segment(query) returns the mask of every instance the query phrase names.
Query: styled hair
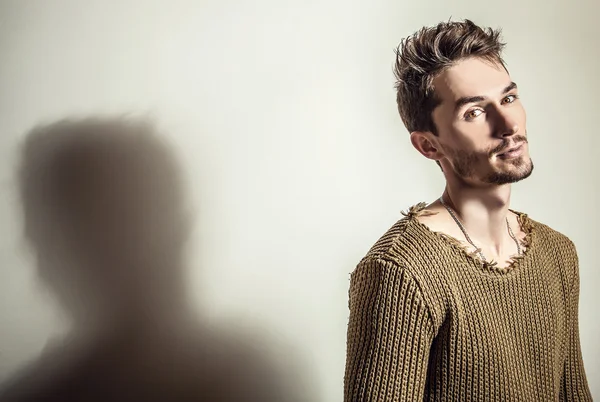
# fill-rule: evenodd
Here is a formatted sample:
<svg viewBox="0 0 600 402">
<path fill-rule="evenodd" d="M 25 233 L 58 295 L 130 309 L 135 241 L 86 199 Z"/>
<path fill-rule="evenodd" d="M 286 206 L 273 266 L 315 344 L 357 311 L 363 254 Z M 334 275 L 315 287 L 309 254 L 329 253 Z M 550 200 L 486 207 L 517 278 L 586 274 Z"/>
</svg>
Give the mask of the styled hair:
<svg viewBox="0 0 600 402">
<path fill-rule="evenodd" d="M 429 131 L 436 135 L 438 134 L 432 116 L 433 111 L 442 101 L 436 96 L 433 84 L 434 79 L 445 70 L 462 60 L 469 58 L 480 58 L 491 63 L 499 65 L 506 69 L 504 61 L 501 54 L 505 44 L 500 41 L 501 30 L 480 27 L 467 19 L 461 22 L 443 22 L 431 27 L 424 27 L 410 36 L 402 40 L 396 51 L 396 59 L 394 69 L 396 80 L 395 88 L 397 92 L 396 100 L 399 113 L 404 124 L 409 132 L 418 131 Z"/>
</svg>

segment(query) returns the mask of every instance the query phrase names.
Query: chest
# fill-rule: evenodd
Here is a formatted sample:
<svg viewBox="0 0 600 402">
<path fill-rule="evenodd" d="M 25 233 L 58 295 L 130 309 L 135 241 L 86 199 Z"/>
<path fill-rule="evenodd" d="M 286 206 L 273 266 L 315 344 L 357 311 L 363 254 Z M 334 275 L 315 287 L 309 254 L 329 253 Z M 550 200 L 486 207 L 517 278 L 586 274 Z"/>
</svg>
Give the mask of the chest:
<svg viewBox="0 0 600 402">
<path fill-rule="evenodd" d="M 550 259 L 533 265 L 523 264 L 518 271 L 508 275 L 463 275 L 452 283 L 445 318 L 434 342 L 431 358 L 442 366 L 449 365 L 479 372 L 472 363 L 485 367 L 485 372 L 507 383 L 498 385 L 503 389 L 529 387 L 538 382 L 540 378 L 547 378 L 550 384 L 556 384 L 560 377 L 561 363 L 564 359 L 566 339 L 567 306 L 561 265 Z"/>
</svg>

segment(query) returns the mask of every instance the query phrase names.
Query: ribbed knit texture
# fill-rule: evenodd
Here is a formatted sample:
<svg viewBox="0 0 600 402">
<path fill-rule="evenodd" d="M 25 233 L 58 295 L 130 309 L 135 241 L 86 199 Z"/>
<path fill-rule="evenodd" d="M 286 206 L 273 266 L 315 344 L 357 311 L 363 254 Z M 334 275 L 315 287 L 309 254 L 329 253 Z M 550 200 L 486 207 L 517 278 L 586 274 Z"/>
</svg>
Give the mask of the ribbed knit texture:
<svg viewBox="0 0 600 402">
<path fill-rule="evenodd" d="M 430 230 L 416 218 L 425 211 L 425 204 L 417 204 L 377 242 L 352 273 L 349 295 L 350 314 L 347 338 L 347 353 L 344 394 L 346 402 L 415 401 L 592 401 L 585 374 L 580 347 L 578 321 L 579 276 L 577 250 L 568 238 L 519 212 L 520 225 L 527 234 L 525 255 L 515 261 L 506 269 L 483 263 L 464 249 L 457 241 Z"/>
</svg>

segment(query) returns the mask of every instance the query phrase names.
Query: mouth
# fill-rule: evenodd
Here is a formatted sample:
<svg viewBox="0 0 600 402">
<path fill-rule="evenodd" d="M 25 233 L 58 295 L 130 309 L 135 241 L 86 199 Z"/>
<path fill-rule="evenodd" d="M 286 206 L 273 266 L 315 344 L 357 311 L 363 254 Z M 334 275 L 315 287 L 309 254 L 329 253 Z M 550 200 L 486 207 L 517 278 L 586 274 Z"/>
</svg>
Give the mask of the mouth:
<svg viewBox="0 0 600 402">
<path fill-rule="evenodd" d="M 523 148 L 524 143 L 519 143 L 519 144 L 512 147 L 501 153 L 497 154 L 497 157 L 504 159 L 513 158 L 521 155 Z"/>
</svg>

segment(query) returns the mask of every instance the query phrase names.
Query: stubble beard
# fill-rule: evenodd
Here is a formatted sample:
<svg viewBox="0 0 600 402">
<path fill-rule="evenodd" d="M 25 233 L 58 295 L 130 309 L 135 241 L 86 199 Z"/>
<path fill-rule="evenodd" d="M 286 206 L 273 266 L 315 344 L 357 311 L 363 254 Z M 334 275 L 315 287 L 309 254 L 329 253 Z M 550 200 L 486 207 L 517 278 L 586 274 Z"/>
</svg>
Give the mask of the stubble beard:
<svg viewBox="0 0 600 402">
<path fill-rule="evenodd" d="M 532 174 L 534 167 L 532 160 L 528 156 L 523 156 L 505 161 L 514 168 L 500 170 L 497 169 L 482 177 L 477 173 L 477 168 L 480 157 L 479 153 L 460 150 L 453 150 L 453 166 L 455 174 L 464 181 L 471 181 L 475 180 L 487 184 L 501 185 L 515 183 L 523 180 L 527 178 Z"/>
</svg>

